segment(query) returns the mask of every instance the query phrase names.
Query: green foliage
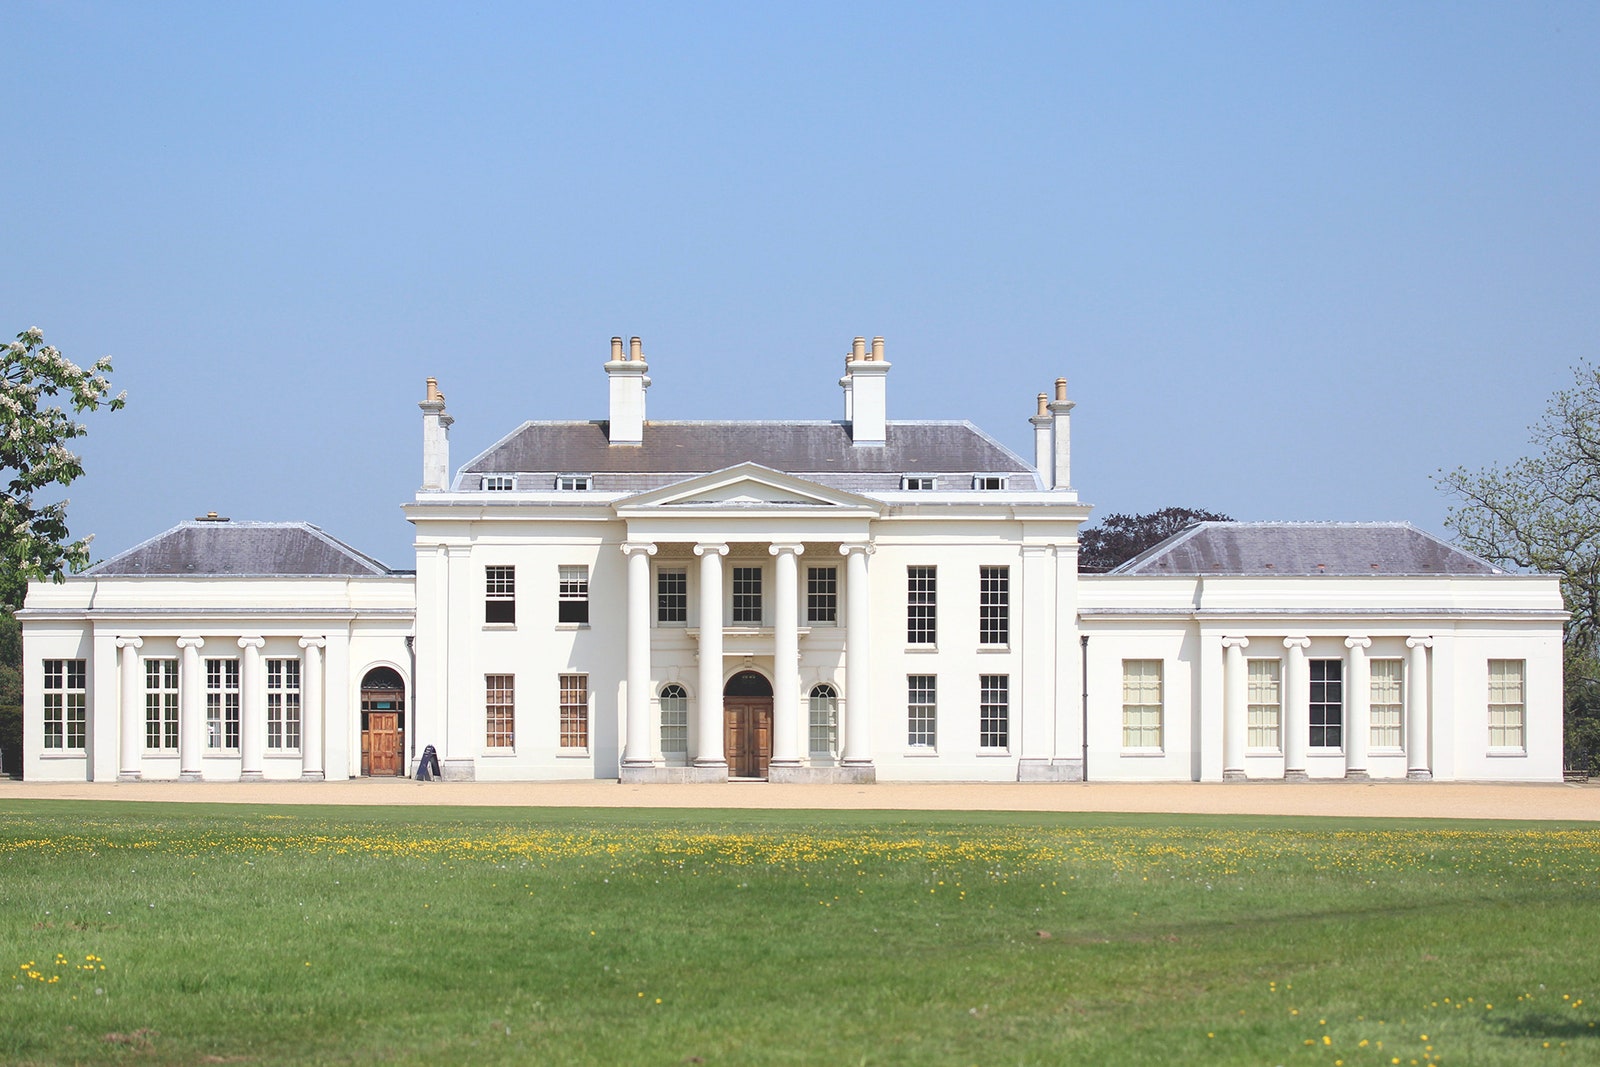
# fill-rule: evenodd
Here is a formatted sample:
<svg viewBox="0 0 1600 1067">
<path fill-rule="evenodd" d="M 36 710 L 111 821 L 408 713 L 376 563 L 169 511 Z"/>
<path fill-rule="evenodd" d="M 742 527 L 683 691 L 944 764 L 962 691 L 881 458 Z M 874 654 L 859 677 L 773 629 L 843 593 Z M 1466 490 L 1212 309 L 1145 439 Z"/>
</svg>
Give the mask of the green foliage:
<svg viewBox="0 0 1600 1067">
<path fill-rule="evenodd" d="M 1450 511 L 1445 523 L 1463 547 L 1494 563 L 1512 569 L 1560 575 L 1567 608 L 1571 614 L 1565 630 L 1568 648 L 1590 662 L 1600 650 L 1600 367 L 1585 365 L 1576 368 L 1574 385 L 1555 394 L 1530 432 L 1533 454 L 1506 465 L 1471 473 L 1463 468 L 1436 474 L 1437 484 L 1460 501 Z"/>
<path fill-rule="evenodd" d="M 21 704 L 22 700 L 22 647 L 20 625 L 9 608 L 0 605 L 0 706 Z"/>
<path fill-rule="evenodd" d="M 20 706 L 0 704 L 0 774 L 20 777 L 22 773 L 23 735 L 22 710 Z"/>
<path fill-rule="evenodd" d="M 1600 932 L 1600 828 L 1585 825 L 990 813 L 594 811 L 262 807 L 0 801 L 0 946 L 0 1061 L 25 1063 L 566 1064 L 1166 1064 L 1462 1062 L 1483 1065 L 1593 1062 L 1600 1053 L 1592 947 Z"/>
<path fill-rule="evenodd" d="M 29 580 L 60 580 L 67 571 L 81 569 L 89 563 L 89 537 L 71 541 L 66 519 L 67 500 L 41 502 L 37 496 L 42 490 L 67 487 L 84 472 L 80 457 L 66 446 L 88 430 L 52 399 L 62 395 L 75 413 L 124 407 L 125 395 L 109 397 L 111 362 L 107 357 L 81 369 L 43 341 L 42 331 L 33 327 L 18 334 L 16 340 L 0 348 L 0 477 L 6 482 L 0 492 L 0 602 L 16 608 L 22 604 Z"/>
<path fill-rule="evenodd" d="M 1119 513 L 1108 515 L 1099 525 L 1079 530 L 1079 573 L 1105 573 L 1174 535 L 1197 523 L 1209 521 L 1232 522 L 1228 516 L 1203 510 L 1175 507 L 1167 507 L 1152 513 L 1131 516 Z"/>
</svg>

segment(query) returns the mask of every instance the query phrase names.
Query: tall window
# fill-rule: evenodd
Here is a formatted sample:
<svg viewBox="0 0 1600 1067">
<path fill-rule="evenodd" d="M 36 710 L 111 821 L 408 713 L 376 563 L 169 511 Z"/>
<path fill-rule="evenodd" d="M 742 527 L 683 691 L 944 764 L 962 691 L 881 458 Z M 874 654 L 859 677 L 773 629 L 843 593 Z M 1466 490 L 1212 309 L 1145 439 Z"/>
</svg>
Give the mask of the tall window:
<svg viewBox="0 0 1600 1067">
<path fill-rule="evenodd" d="M 43 660 L 44 718 L 44 745 L 45 749 L 82 750 L 86 745 L 86 722 L 87 688 L 86 661 L 81 659 Z"/>
<path fill-rule="evenodd" d="M 665 625 L 681 625 L 687 623 L 688 608 L 687 570 L 682 568 L 663 568 L 657 571 L 657 623 Z"/>
<path fill-rule="evenodd" d="M 211 750 L 238 750 L 240 742 L 240 668 L 238 659 L 219 659 L 206 659 L 206 677 L 207 748 Z"/>
<path fill-rule="evenodd" d="M 907 724 L 908 747 L 932 749 L 936 746 L 937 724 L 936 675 L 909 675 L 907 680 L 908 690 L 907 705 L 908 709 Z"/>
<path fill-rule="evenodd" d="M 814 566 L 807 569 L 807 623 L 813 625 L 821 624 L 830 625 L 837 623 L 838 599 L 838 568 L 830 566 Z"/>
<path fill-rule="evenodd" d="M 762 621 L 762 573 L 760 567 L 733 567 L 732 572 L 732 620 L 734 624 L 759 625 Z"/>
<path fill-rule="evenodd" d="M 514 624 L 516 616 L 515 607 L 515 566 L 488 566 L 485 570 L 486 577 L 485 622 L 491 624 Z"/>
<path fill-rule="evenodd" d="M 931 645 L 936 643 L 937 629 L 937 567 L 907 567 L 907 643 L 915 645 L 923 644 Z"/>
<path fill-rule="evenodd" d="M 1282 698 L 1281 693 L 1281 661 L 1277 659 L 1250 659 L 1247 664 L 1247 745 L 1248 749 L 1277 750 L 1281 747 L 1280 730 Z"/>
<path fill-rule="evenodd" d="M 1489 743 L 1492 748 L 1510 748 L 1521 749 L 1525 747 L 1525 725 L 1524 660 L 1489 660 L 1488 665 L 1489 675 L 1488 706 L 1489 728 Z"/>
<path fill-rule="evenodd" d="M 980 567 L 979 634 L 981 645 L 1006 645 L 1009 641 L 1009 567 L 1000 566 L 996 567 Z"/>
<path fill-rule="evenodd" d="M 1123 660 L 1123 748 L 1160 749 L 1162 742 L 1163 678 L 1163 665 L 1161 660 Z"/>
<path fill-rule="evenodd" d="M 176 750 L 179 745 L 179 672 L 177 659 L 145 659 L 145 726 L 146 732 L 145 747 L 150 750 Z"/>
<path fill-rule="evenodd" d="M 1335 659 L 1314 659 L 1309 661 L 1310 673 L 1310 732 L 1309 745 L 1314 748 L 1339 748 L 1342 744 L 1343 698 L 1342 661 Z"/>
<path fill-rule="evenodd" d="M 809 718 L 808 727 L 809 753 L 812 758 L 832 759 L 837 753 L 838 703 L 837 692 L 832 685 L 821 683 L 812 687 L 809 694 Z"/>
<path fill-rule="evenodd" d="M 989 749 L 1007 749 L 1009 742 L 1009 677 L 1005 675 L 980 675 L 980 728 L 979 747 Z"/>
<path fill-rule="evenodd" d="M 558 623 L 583 624 L 589 622 L 589 571 L 586 565 L 559 567 Z"/>
<path fill-rule="evenodd" d="M 514 676 L 509 674 L 490 674 L 485 676 L 486 696 L 486 748 L 510 749 L 514 747 L 515 717 Z"/>
<path fill-rule="evenodd" d="M 674 683 L 662 687 L 659 698 L 661 750 L 663 756 L 686 756 L 688 749 L 688 693 L 682 685 Z"/>
<path fill-rule="evenodd" d="M 588 749 L 588 699 L 586 674 L 561 674 L 560 679 L 560 747 L 564 749 Z"/>
<path fill-rule="evenodd" d="M 267 749 L 272 750 L 299 750 L 301 742 L 301 665 L 298 659 L 275 659 L 266 659 L 267 677 Z"/>
<path fill-rule="evenodd" d="M 1396 749 L 1402 747 L 1402 710 L 1403 706 L 1402 663 L 1401 659 L 1373 659 L 1370 664 L 1370 745 L 1374 748 L 1387 748 Z"/>
</svg>

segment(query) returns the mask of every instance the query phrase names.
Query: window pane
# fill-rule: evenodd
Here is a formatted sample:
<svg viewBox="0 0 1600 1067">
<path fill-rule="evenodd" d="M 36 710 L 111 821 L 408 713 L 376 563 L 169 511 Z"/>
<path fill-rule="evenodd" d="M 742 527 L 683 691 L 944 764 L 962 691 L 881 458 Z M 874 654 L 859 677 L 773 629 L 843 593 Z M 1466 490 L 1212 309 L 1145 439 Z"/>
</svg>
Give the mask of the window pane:
<svg viewBox="0 0 1600 1067">
<path fill-rule="evenodd" d="M 486 746 L 490 748 L 510 748 L 514 747 L 515 719 L 514 692 L 514 676 L 506 674 L 485 675 L 486 693 Z"/>
<path fill-rule="evenodd" d="M 808 735 L 810 755 L 814 758 L 832 759 L 837 755 L 837 692 L 831 685 L 819 684 L 811 689 L 809 696 L 809 712 Z"/>
<path fill-rule="evenodd" d="M 1342 661 L 1335 659 L 1314 659 L 1309 661 L 1310 673 L 1310 732 L 1309 745 L 1314 748 L 1338 748 L 1342 746 L 1343 698 Z"/>
<path fill-rule="evenodd" d="M 588 745 L 588 733 L 587 676 L 583 674 L 562 674 L 560 678 L 560 747 L 570 749 L 586 749 Z"/>
<path fill-rule="evenodd" d="M 1009 743 L 1009 677 L 1005 675 L 980 675 L 980 728 L 979 747 L 992 749 L 1006 749 Z"/>
<path fill-rule="evenodd" d="M 486 582 L 485 623 L 515 623 L 515 568 L 511 566 L 490 566 L 485 568 Z"/>
<path fill-rule="evenodd" d="M 1163 665 L 1161 660 L 1123 660 L 1123 748 L 1160 748 L 1162 739 L 1162 693 Z"/>
<path fill-rule="evenodd" d="M 1370 723 L 1369 744 L 1375 748 L 1402 748 L 1402 712 L 1403 708 L 1402 661 L 1398 659 L 1373 659 L 1370 665 Z M 1359 723 L 1354 723 L 1353 728 L 1359 729 Z"/>
<path fill-rule="evenodd" d="M 1278 750 L 1280 745 L 1281 681 L 1281 662 L 1276 659 L 1251 659 L 1247 665 L 1248 715 L 1247 748 Z"/>
<path fill-rule="evenodd" d="M 980 610 L 979 627 L 980 643 L 990 645 L 1006 645 L 1009 640 L 1009 567 L 980 567 Z"/>
<path fill-rule="evenodd" d="M 808 567 L 807 572 L 807 621 L 811 624 L 830 624 L 837 622 L 838 586 L 837 567 Z"/>
<path fill-rule="evenodd" d="M 685 756 L 688 748 L 688 697 L 683 685 L 670 684 L 662 688 L 659 700 L 660 709 L 661 751 L 664 756 Z"/>
<path fill-rule="evenodd" d="M 558 623 L 587 623 L 589 619 L 589 582 L 587 566 L 560 566 L 559 571 Z"/>
<path fill-rule="evenodd" d="M 936 677 L 932 675 L 909 675 L 908 680 L 908 745 L 913 748 L 933 748 L 936 744 Z"/>
<path fill-rule="evenodd" d="M 670 623 L 675 624 L 687 622 L 687 572 L 683 569 L 661 569 L 657 576 L 657 623 Z"/>
<path fill-rule="evenodd" d="M 936 614 L 937 584 L 935 567 L 907 567 L 907 640 L 909 644 L 936 644 Z"/>
<path fill-rule="evenodd" d="M 732 620 L 735 624 L 758 625 L 762 622 L 762 573 L 760 567 L 733 567 L 732 572 Z"/>
</svg>

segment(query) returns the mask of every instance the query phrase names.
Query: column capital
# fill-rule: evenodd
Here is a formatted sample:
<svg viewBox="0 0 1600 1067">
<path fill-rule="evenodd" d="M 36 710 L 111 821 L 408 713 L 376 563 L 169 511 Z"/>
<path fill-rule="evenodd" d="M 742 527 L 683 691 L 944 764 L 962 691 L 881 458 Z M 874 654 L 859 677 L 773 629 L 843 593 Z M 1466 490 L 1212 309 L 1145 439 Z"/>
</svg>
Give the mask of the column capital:
<svg viewBox="0 0 1600 1067">
<path fill-rule="evenodd" d="M 772 543 L 768 549 L 770 555 L 777 556 L 783 553 L 790 553 L 795 556 L 803 555 L 805 550 L 803 544 L 797 543 Z"/>
<path fill-rule="evenodd" d="M 864 555 L 872 555 L 875 551 L 875 547 L 870 543 L 849 543 L 839 545 L 839 550 L 840 554 L 848 557 L 853 553 L 859 552 Z"/>
<path fill-rule="evenodd" d="M 326 638 L 322 636 L 307 636 L 299 639 L 298 644 L 302 649 L 323 648 L 326 646 Z"/>
<path fill-rule="evenodd" d="M 658 552 L 658 546 L 653 542 L 623 542 L 620 547 L 623 554 L 630 557 L 638 553 L 642 553 L 647 556 L 653 556 Z"/>
<path fill-rule="evenodd" d="M 1431 636 L 1415 636 L 1407 638 L 1406 643 L 1407 647 L 1413 649 L 1423 649 L 1432 647 L 1433 639 Z"/>
<path fill-rule="evenodd" d="M 1372 643 L 1370 638 L 1366 636 L 1351 636 L 1346 638 L 1344 643 L 1346 647 L 1352 650 L 1358 648 L 1365 649 L 1370 648 Z"/>
<path fill-rule="evenodd" d="M 1302 636 L 1284 638 L 1283 644 L 1286 649 L 1308 649 L 1311 643 L 1310 638 Z"/>
<path fill-rule="evenodd" d="M 265 640 L 262 636 L 243 636 L 238 639 L 237 645 L 242 649 L 248 649 L 253 648 L 258 650 L 264 648 Z"/>
<path fill-rule="evenodd" d="M 142 638 L 135 636 L 120 636 L 116 638 L 116 647 L 121 648 L 130 648 L 137 649 L 141 648 L 143 643 Z"/>
<path fill-rule="evenodd" d="M 703 557 L 709 554 L 720 556 L 727 556 L 731 547 L 725 543 L 697 543 L 693 550 L 695 555 Z"/>
<path fill-rule="evenodd" d="M 1250 642 L 1248 638 L 1244 637 L 1234 637 L 1226 636 L 1221 639 L 1221 644 L 1224 649 L 1233 648 L 1237 648 L 1244 649 L 1249 647 Z"/>
<path fill-rule="evenodd" d="M 177 648 L 182 649 L 192 648 L 199 649 L 205 647 L 205 639 L 202 637 L 179 637 L 176 642 Z"/>
</svg>

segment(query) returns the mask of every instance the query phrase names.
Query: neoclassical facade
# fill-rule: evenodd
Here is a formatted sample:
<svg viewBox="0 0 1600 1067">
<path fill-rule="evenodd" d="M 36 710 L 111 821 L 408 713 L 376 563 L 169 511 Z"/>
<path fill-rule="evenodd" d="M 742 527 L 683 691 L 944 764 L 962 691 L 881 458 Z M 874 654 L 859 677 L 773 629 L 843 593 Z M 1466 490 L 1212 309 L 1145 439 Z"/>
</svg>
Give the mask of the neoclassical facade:
<svg viewBox="0 0 1600 1067">
<path fill-rule="evenodd" d="M 415 530 L 416 570 L 393 570 L 307 524 L 188 521 L 61 584 L 33 586 L 25 611 L 27 778 L 318 779 L 408 773 L 426 744 L 438 748 L 447 778 L 490 780 L 1044 781 L 1383 778 L 1552 781 L 1561 779 L 1561 599 L 1555 578 L 1507 574 L 1406 524 L 1200 524 L 1105 576 L 1077 573 L 1077 530 L 1091 513 L 1072 487 L 1067 383 L 1037 397 L 1029 461 L 966 422 L 889 421 L 884 344 L 857 338 L 845 362 L 843 419 L 805 422 L 691 422 L 647 420 L 648 367 L 639 341 L 615 339 L 604 367 L 610 398 L 607 419 L 525 423 L 455 471 L 445 399 L 431 378 L 422 404 L 422 486 L 404 511 Z"/>
</svg>

